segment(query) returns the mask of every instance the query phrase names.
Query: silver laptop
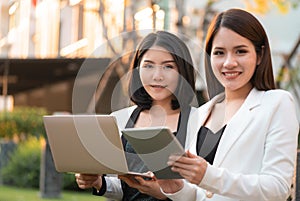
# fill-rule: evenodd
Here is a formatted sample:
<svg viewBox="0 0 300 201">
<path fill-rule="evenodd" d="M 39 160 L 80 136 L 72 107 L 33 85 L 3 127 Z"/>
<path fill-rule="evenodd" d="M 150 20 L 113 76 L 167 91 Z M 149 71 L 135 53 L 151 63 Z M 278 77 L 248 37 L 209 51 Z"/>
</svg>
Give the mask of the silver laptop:
<svg viewBox="0 0 300 201">
<path fill-rule="evenodd" d="M 58 172 L 64 172 L 106 174 L 121 174 L 128 173 L 127 164 L 120 137 L 120 134 L 117 126 L 115 117 L 110 115 L 52 115 L 43 117 L 45 127 L 55 166 Z"/>
<path fill-rule="evenodd" d="M 44 124 L 53 158 L 56 169 L 59 172 L 83 173 L 98 174 L 127 174 L 151 177 L 152 175 L 148 173 L 142 173 L 132 172 L 128 170 L 127 163 L 120 136 L 121 134 L 118 128 L 115 117 L 111 115 L 49 115 L 43 117 Z M 156 177 L 160 179 L 164 179 L 181 178 L 178 174 L 174 174 L 166 165 L 166 154 L 177 152 L 183 153 L 183 149 L 176 140 L 175 143 L 171 143 L 172 146 L 167 146 L 166 151 L 159 154 L 157 158 L 152 157 L 152 161 L 156 161 L 155 166 L 151 165 L 149 169 L 156 173 Z M 138 154 L 143 153 L 143 147 L 148 150 L 150 146 L 154 149 L 161 149 L 163 145 L 169 144 L 173 140 L 173 135 L 167 130 L 163 129 L 157 137 L 147 143 L 147 140 L 143 141 L 137 140 L 137 142 L 128 138 L 131 132 L 134 132 L 135 129 L 128 129 L 122 131 L 133 146 Z M 157 133 L 157 128 L 148 128 L 146 129 L 137 129 L 136 133 L 153 134 Z M 149 165 L 148 159 L 145 165 Z M 162 167 L 162 171 L 156 171 Z M 157 142 L 166 141 L 162 144 Z M 163 155 L 164 160 L 160 160 Z M 139 141 L 141 146 L 138 145 Z"/>
</svg>

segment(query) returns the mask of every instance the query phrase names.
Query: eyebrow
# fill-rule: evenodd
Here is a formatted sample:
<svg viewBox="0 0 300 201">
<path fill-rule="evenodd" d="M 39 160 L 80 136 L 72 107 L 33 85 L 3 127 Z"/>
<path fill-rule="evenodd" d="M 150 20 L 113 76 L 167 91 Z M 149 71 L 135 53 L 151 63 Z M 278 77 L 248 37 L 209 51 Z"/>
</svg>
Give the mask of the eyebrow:
<svg viewBox="0 0 300 201">
<path fill-rule="evenodd" d="M 162 64 L 169 63 L 173 63 L 171 62 L 175 63 L 175 60 L 166 60 L 162 62 Z M 145 60 L 142 62 L 155 63 L 154 61 L 150 60 Z"/>
<path fill-rule="evenodd" d="M 239 45 L 234 47 L 235 49 L 240 48 L 248 48 L 250 46 L 244 45 Z"/>
<path fill-rule="evenodd" d="M 246 45 L 239 45 L 234 47 L 233 48 L 233 49 L 244 48 L 248 48 L 248 46 Z M 214 47 L 216 48 L 212 48 L 215 49 L 226 49 L 223 47 Z"/>
</svg>

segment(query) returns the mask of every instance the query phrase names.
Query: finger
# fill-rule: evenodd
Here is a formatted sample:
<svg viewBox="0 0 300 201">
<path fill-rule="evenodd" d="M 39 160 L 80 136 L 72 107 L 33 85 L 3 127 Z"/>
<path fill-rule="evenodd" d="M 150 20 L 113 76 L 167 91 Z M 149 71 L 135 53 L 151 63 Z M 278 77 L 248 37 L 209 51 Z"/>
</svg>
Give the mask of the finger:
<svg viewBox="0 0 300 201">
<path fill-rule="evenodd" d="M 150 171 L 148 171 L 147 173 L 147 177 L 149 174 L 149 177 L 153 179 L 154 181 L 155 179 L 156 178 L 154 173 Z"/>
<path fill-rule="evenodd" d="M 76 180 L 77 183 L 79 188 L 84 189 L 92 187 L 92 185 L 88 182 L 80 180 Z"/>
<path fill-rule="evenodd" d="M 136 181 L 139 181 L 137 182 L 141 185 L 146 185 L 146 181 L 141 177 L 140 176 L 136 176 L 134 177 Z"/>
<path fill-rule="evenodd" d="M 194 159 L 186 160 L 185 163 L 179 162 L 174 163 L 172 167 L 180 168 L 186 170 L 195 172 L 202 168 L 205 161 L 204 159 L 196 158 Z"/>
<path fill-rule="evenodd" d="M 186 165 L 190 165 L 194 163 L 194 162 L 192 161 L 196 159 L 186 158 L 188 157 L 183 157 L 175 161 L 171 160 L 170 159 L 167 163 L 168 166 L 177 166 L 181 167 L 180 166 L 185 164 Z"/>
<path fill-rule="evenodd" d="M 177 156 L 179 155 L 175 156 L 177 155 L 171 155 L 169 158 L 168 162 L 171 164 L 177 162 L 185 163 L 189 163 L 190 160 L 194 158 L 194 156 L 197 157 L 199 157 L 190 153 L 190 156 L 193 156 L 193 158 L 191 157 L 186 156 L 188 155 Z"/>
<path fill-rule="evenodd" d="M 77 174 L 76 177 L 77 178 L 85 180 L 93 180 L 97 179 L 99 175 L 95 174 Z"/>
<path fill-rule="evenodd" d="M 98 179 L 98 176 L 94 177 L 79 177 L 78 180 L 87 182 L 88 183 L 92 183 Z"/>
<path fill-rule="evenodd" d="M 188 169 L 189 170 L 177 167 L 172 167 L 172 169 L 171 167 L 172 171 L 177 172 L 182 176 L 185 178 L 190 177 L 193 172 L 192 171 Z"/>
<path fill-rule="evenodd" d="M 130 187 L 135 188 L 139 185 L 138 181 L 131 177 L 125 176 L 119 176 L 119 178 L 130 186 Z"/>
<path fill-rule="evenodd" d="M 123 181 L 125 181 L 129 180 L 128 176 L 123 175 L 119 175 L 118 178 Z"/>
<path fill-rule="evenodd" d="M 177 172 L 187 180 L 192 183 L 195 184 L 199 184 L 204 176 L 206 169 L 206 167 L 204 163 L 203 164 L 194 166 L 193 165 L 185 167 L 186 168 L 176 167 L 174 165 L 171 169 L 173 170 L 171 171 Z"/>
<path fill-rule="evenodd" d="M 202 165 L 200 160 L 195 160 L 191 163 L 182 163 L 178 162 L 174 163 L 171 169 L 172 169 L 172 171 L 181 173 L 182 175 L 183 171 L 192 172 L 197 172 L 201 171 Z"/>
<path fill-rule="evenodd" d="M 169 160 L 170 162 L 174 162 L 179 160 L 183 157 L 185 156 L 177 155 L 171 155 L 170 157 L 169 155 Z"/>
<path fill-rule="evenodd" d="M 179 159 L 177 161 L 168 163 L 168 165 L 179 166 L 179 164 L 195 165 L 199 165 L 201 162 L 201 161 L 205 160 L 202 157 L 189 153 L 191 157 L 182 157 Z"/>
<path fill-rule="evenodd" d="M 186 156 L 190 158 L 197 158 L 198 156 L 194 154 L 192 154 L 188 149 L 186 152 Z"/>
</svg>

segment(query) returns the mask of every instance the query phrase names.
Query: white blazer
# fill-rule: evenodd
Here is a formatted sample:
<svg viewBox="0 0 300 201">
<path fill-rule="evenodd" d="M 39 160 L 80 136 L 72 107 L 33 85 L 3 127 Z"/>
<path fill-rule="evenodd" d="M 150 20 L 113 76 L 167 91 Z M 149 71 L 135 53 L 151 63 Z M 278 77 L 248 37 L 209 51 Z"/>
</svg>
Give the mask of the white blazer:
<svg viewBox="0 0 300 201">
<path fill-rule="evenodd" d="M 117 175 L 110 175 L 105 177 L 106 181 L 107 187 L 106 193 L 102 196 L 116 200 L 121 200 L 123 196 L 123 193 L 120 181 L 116 176 Z M 133 106 L 126 108 L 116 111 L 110 114 L 115 116 L 117 120 L 117 124 L 119 129 L 120 130 L 124 129 L 132 113 L 137 106 Z M 187 128 L 187 133 L 196 133 L 198 128 L 198 125 L 190 121 L 188 121 Z M 198 113 L 196 108 L 192 107 L 190 112 L 189 119 L 197 117 Z M 185 146 L 189 148 L 191 140 L 190 136 L 186 136 L 186 141 Z"/>
<path fill-rule="evenodd" d="M 289 195 L 295 166 L 299 128 L 299 123 L 296 115 L 294 102 L 292 97 L 288 92 L 281 90 L 258 91 L 255 87 L 250 93 L 241 107 L 227 124 L 217 149 L 213 165 L 208 165 L 204 178 L 198 186 L 184 181 L 184 188 L 174 194 L 165 194 L 172 200 L 191 200 L 231 201 L 243 200 L 252 201 L 285 201 Z M 194 115 L 194 118 L 189 120 L 195 124 L 203 125 L 215 104 L 220 100 L 224 98 L 224 94 L 218 95 L 198 109 L 198 115 Z M 196 145 L 197 133 L 188 133 L 191 145 L 191 151 L 196 152 Z M 205 196 L 207 192 L 212 192 L 212 197 Z"/>
</svg>

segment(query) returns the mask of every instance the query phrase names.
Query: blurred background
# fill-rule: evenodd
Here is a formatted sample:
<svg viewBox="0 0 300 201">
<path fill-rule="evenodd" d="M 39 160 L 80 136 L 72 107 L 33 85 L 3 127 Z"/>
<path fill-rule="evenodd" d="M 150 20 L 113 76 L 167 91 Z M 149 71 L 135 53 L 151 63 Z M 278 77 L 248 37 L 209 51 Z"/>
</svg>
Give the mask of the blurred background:
<svg viewBox="0 0 300 201">
<path fill-rule="evenodd" d="M 197 84 L 197 94 L 198 106 L 206 101 L 205 84 L 202 52 L 204 40 L 208 24 L 216 13 L 231 8 L 241 8 L 250 11 L 261 21 L 269 37 L 273 59 L 274 74 L 278 88 L 286 89 L 292 93 L 296 101 L 296 109 L 299 117 L 300 109 L 300 0 L 158 0 L 5 0 L 0 0 L 0 142 L 0 189 L 3 183 L 23 187 L 33 182 L 31 187 L 40 189 L 41 197 L 50 197 L 64 188 L 61 183 L 63 177 L 44 162 L 48 161 L 47 142 L 42 140 L 45 136 L 41 116 L 46 114 L 77 113 L 109 113 L 114 110 L 130 105 L 127 95 L 126 88 L 120 80 L 126 73 L 128 69 L 132 52 L 142 37 L 150 31 L 163 29 L 178 34 L 188 45 L 192 54 L 195 65 L 198 71 Z M 16 175 L 20 177 L 30 174 L 20 168 L 20 164 L 14 164 L 16 173 L 5 170 L 11 161 L 10 155 L 20 142 L 34 141 L 41 140 L 42 154 L 37 154 L 37 168 L 28 168 L 28 164 L 23 166 L 36 174 L 34 181 L 24 181 L 24 184 L 18 184 L 16 178 L 7 179 L 7 175 Z M 65 182 L 69 189 L 74 189 L 73 177 L 69 177 L 70 182 Z M 32 152 L 28 153 L 29 160 L 20 157 L 19 161 L 32 161 Z M 48 186 L 51 182 L 58 185 L 50 191 Z M 74 97 L 85 97 L 79 101 L 74 101 Z M 1 198 L 4 194 L 0 192 L 0 201 L 7 201 Z M 47 177 L 53 177 L 48 182 Z"/>
<path fill-rule="evenodd" d="M 148 0 L 142 1 L 134 0 L 0 0 L 0 88 L 1 95 L 0 109 L 6 109 L 10 110 L 15 106 L 23 105 L 44 107 L 50 112 L 64 111 L 72 112 L 71 96 L 75 78 L 84 60 L 89 59 L 89 66 L 94 66 L 96 71 L 102 74 L 108 66 L 112 68 L 110 75 L 106 76 L 111 81 L 122 77 L 126 71 L 130 61 L 121 58 L 135 47 L 141 37 L 146 34 L 140 30 L 163 29 L 180 34 L 190 47 L 199 72 L 197 87 L 198 92 L 205 90 L 201 52 L 207 27 L 215 13 L 233 7 L 238 7 L 250 11 L 257 16 L 264 26 L 269 36 L 273 55 L 274 72 L 279 88 L 285 88 L 294 94 L 299 106 L 300 99 L 299 88 L 299 57 L 300 25 L 300 11 L 299 0 L 233 0 L 229 1 L 223 0 Z M 97 95 L 96 100 L 105 103 L 110 103 L 109 98 L 111 89 L 106 89 Z M 97 106 L 95 111 L 103 113 L 112 112 L 110 107 Z M 88 102 L 78 107 L 78 112 L 84 112 L 88 110 Z M 99 85 L 110 86 L 107 79 L 101 79 Z M 87 90 L 86 96 L 92 97 L 96 90 Z M 127 103 L 120 101 L 115 109 L 122 107 Z"/>
</svg>

